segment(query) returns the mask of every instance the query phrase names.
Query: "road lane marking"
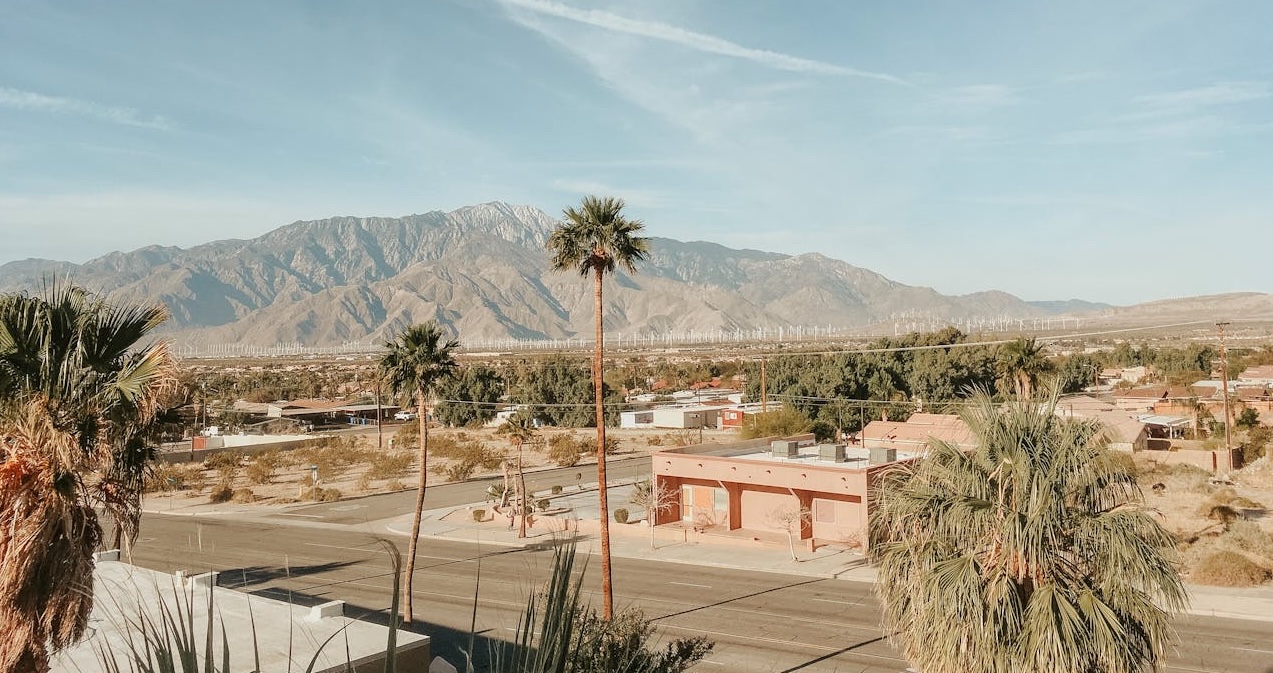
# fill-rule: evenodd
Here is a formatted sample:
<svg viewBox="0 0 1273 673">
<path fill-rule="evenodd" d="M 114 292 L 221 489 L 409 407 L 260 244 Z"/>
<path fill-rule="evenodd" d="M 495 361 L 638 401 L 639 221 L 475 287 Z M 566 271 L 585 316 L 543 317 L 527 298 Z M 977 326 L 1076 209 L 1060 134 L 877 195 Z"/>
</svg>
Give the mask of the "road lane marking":
<svg viewBox="0 0 1273 673">
<path fill-rule="evenodd" d="M 372 552 L 375 550 L 358 547 L 352 547 L 319 543 L 303 543 L 307 546 L 310 546 L 345 550 L 365 552 Z M 373 545 L 378 543 L 368 543 L 368 545 Z"/>
<path fill-rule="evenodd" d="M 810 599 L 813 601 L 831 603 L 849 605 L 856 605 L 860 602 L 847 601 L 831 599 L 817 598 Z"/>
<path fill-rule="evenodd" d="M 713 588 L 709 585 L 705 585 L 672 581 L 668 584 L 683 586 L 695 587 L 700 588 L 708 589 Z"/>
<path fill-rule="evenodd" d="M 321 519 L 326 517 L 319 515 L 313 515 L 290 513 L 278 513 L 277 516 L 282 516 L 301 517 Z"/>
</svg>

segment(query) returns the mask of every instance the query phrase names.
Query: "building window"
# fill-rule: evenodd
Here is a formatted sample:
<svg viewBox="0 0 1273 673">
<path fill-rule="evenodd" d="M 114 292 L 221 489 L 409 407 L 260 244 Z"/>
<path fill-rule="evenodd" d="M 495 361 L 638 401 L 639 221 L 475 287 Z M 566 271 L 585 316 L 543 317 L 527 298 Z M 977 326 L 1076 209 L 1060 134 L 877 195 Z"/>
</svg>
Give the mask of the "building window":
<svg viewBox="0 0 1273 673">
<path fill-rule="evenodd" d="M 828 500 L 814 499 L 814 519 L 816 523 L 835 524 L 835 502 Z"/>
</svg>

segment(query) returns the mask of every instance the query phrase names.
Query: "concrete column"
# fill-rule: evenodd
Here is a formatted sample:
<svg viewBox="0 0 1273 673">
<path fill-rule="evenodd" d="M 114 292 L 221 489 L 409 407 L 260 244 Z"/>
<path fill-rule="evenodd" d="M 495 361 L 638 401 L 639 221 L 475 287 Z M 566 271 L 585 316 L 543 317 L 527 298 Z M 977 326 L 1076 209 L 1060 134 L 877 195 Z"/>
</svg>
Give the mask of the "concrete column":
<svg viewBox="0 0 1273 673">
<path fill-rule="evenodd" d="M 739 530 L 742 526 L 742 505 L 741 501 L 742 485 L 737 483 L 730 482 L 724 484 L 728 495 L 728 526 L 729 530 Z"/>
</svg>

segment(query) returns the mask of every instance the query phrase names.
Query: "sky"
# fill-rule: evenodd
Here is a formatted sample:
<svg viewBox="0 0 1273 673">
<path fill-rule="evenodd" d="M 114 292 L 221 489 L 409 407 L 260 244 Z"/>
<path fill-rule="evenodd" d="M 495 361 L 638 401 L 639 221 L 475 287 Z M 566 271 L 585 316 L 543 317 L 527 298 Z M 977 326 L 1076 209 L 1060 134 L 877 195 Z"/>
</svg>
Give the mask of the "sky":
<svg viewBox="0 0 1273 673">
<path fill-rule="evenodd" d="M 555 216 L 587 194 L 620 196 L 652 235 L 794 254 L 817 252 L 949 295 L 999 288 L 1030 300 L 1078 298 L 1119 304 L 1230 291 L 1273 292 L 1273 2 L 1187 0 L 922 2 L 698 0 L 619 2 L 572 0 L 419 0 L 408 2 L 0 1 L 0 262 L 36 257 L 82 262 L 115 250 L 255 237 L 288 222 L 341 215 L 398 216 L 498 200 L 536 206 Z"/>
</svg>

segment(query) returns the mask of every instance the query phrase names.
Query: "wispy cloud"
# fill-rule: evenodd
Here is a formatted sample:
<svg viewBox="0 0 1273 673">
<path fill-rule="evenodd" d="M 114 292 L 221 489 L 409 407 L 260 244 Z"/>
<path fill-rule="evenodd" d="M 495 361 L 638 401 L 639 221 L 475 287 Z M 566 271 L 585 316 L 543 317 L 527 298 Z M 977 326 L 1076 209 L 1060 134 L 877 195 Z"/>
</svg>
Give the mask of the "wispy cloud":
<svg viewBox="0 0 1273 673">
<path fill-rule="evenodd" d="M 39 93 L 6 87 L 0 87 L 0 107 L 47 112 L 59 114 L 71 114 L 85 116 L 112 123 L 140 127 L 167 130 L 172 128 L 172 123 L 164 117 L 156 115 L 146 116 L 132 108 L 112 106 L 94 102 L 70 98 L 51 96 Z"/>
<path fill-rule="evenodd" d="M 597 181 L 560 178 L 552 181 L 549 186 L 558 191 L 570 193 L 615 196 L 623 199 L 629 205 L 654 209 L 667 207 L 668 203 L 666 198 L 658 192 L 647 189 L 635 189 L 618 187 Z"/>
<path fill-rule="evenodd" d="M 633 19 L 602 10 L 576 8 L 548 0 L 498 0 L 504 5 L 613 31 L 668 42 L 703 52 L 746 60 L 780 70 L 840 76 L 862 77 L 905 85 L 904 80 L 888 74 L 857 69 L 773 51 L 751 48 L 714 36 L 685 29 L 665 23 Z"/>
<path fill-rule="evenodd" d="M 1153 108 L 1175 110 L 1189 110 L 1205 107 L 1241 103 L 1269 98 L 1273 93 L 1268 84 L 1260 82 L 1224 82 L 1208 86 L 1139 96 L 1134 101 Z"/>
<path fill-rule="evenodd" d="M 1015 105 L 1023 102 L 1023 98 L 1011 87 L 997 84 L 983 84 L 956 87 L 938 92 L 936 98 L 941 104 L 966 108 L 985 109 L 1002 107 Z"/>
</svg>

